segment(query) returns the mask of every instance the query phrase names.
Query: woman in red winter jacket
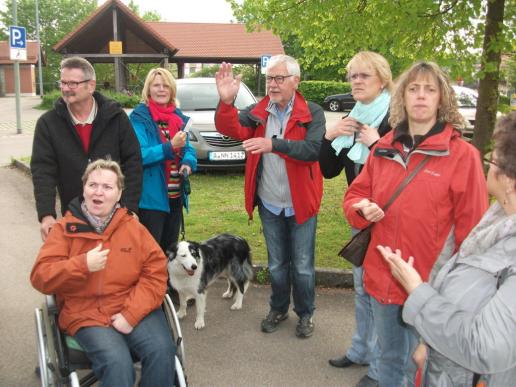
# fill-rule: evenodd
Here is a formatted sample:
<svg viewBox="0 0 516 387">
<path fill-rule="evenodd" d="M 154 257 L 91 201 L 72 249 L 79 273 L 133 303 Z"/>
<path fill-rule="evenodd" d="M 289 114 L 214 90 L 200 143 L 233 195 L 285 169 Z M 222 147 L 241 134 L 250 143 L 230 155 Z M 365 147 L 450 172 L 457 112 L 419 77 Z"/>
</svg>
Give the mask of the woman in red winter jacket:
<svg viewBox="0 0 516 387">
<path fill-rule="evenodd" d="M 364 288 L 372 298 L 373 319 L 381 350 L 378 368 L 379 386 L 395 386 L 412 385 L 416 367 L 410 356 L 416 345 L 416 337 L 401 320 L 401 310 L 407 295 L 405 291 L 392 276 L 388 266 L 377 249 L 376 245 L 397 246 L 407 256 L 419 257 L 413 265 L 425 281 L 432 279 L 432 275 L 449 259 L 473 227 L 478 222 L 488 206 L 486 185 L 478 151 L 471 145 L 462 139 L 460 129 L 465 124 L 458 110 L 456 98 L 447 76 L 434 62 L 420 62 L 415 64 L 399 77 L 391 102 L 389 122 L 394 129 L 378 141 L 359 176 L 355 179 L 344 197 L 344 212 L 353 227 L 363 229 L 373 221 L 372 236 L 364 263 Z M 386 213 L 382 209 L 400 184 L 427 155 L 429 160 L 389 208 Z"/>
</svg>

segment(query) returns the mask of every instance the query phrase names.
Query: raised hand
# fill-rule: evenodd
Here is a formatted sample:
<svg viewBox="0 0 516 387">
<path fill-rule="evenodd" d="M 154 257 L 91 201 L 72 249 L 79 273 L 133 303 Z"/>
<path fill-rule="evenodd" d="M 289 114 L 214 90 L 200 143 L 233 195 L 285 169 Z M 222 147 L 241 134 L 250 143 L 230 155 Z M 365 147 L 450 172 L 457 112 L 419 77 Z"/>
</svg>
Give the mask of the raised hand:
<svg viewBox="0 0 516 387">
<path fill-rule="evenodd" d="M 86 257 L 88 270 L 91 272 L 94 272 L 102 270 L 105 268 L 110 250 L 108 249 L 102 250 L 102 243 L 101 243 L 91 250 L 87 252 Z"/>
<path fill-rule="evenodd" d="M 383 210 L 375 203 L 367 199 L 362 199 L 361 201 L 352 205 L 353 209 L 360 210 L 365 219 L 370 222 L 378 222 L 383 219 L 385 215 Z"/>
<path fill-rule="evenodd" d="M 223 61 L 218 71 L 216 72 L 215 76 L 217 88 L 221 101 L 226 104 L 232 104 L 235 99 L 239 89 L 242 75 L 233 76 L 232 65 Z"/>
</svg>

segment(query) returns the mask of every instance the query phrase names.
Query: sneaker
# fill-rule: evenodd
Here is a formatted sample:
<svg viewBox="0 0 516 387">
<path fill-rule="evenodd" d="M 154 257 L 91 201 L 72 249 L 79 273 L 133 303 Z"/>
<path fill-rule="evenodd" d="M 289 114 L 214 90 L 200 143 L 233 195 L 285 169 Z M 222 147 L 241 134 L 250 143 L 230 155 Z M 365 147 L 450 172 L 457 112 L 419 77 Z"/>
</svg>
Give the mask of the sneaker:
<svg viewBox="0 0 516 387">
<path fill-rule="evenodd" d="M 307 315 L 300 318 L 298 323 L 296 327 L 296 336 L 300 338 L 306 338 L 310 337 L 313 333 L 314 329 L 313 317 L 308 315 Z"/>
<path fill-rule="evenodd" d="M 281 313 L 277 311 L 271 310 L 270 311 L 267 316 L 261 323 L 261 328 L 262 332 L 269 333 L 271 333 L 277 330 L 279 324 L 283 321 L 288 318 L 288 313 Z"/>
</svg>

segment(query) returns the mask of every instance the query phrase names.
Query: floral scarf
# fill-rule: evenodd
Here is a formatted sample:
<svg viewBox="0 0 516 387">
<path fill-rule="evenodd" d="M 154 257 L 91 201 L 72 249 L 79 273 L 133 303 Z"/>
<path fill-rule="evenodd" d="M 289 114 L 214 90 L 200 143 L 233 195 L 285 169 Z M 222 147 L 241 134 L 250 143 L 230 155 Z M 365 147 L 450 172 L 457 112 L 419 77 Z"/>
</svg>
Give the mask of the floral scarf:
<svg viewBox="0 0 516 387">
<path fill-rule="evenodd" d="M 148 107 L 153 121 L 157 124 L 159 133 L 162 143 L 165 143 L 169 141 L 163 133 L 163 129 L 168 130 L 168 138 L 172 139 L 177 132 L 181 129 L 184 123 L 182 119 L 175 113 L 176 107 L 173 103 L 171 103 L 165 106 L 157 104 L 152 98 L 149 98 Z M 171 166 L 172 160 L 165 160 L 165 178 L 168 179 L 170 175 Z M 180 166 L 178 162 L 176 166 Z"/>
<path fill-rule="evenodd" d="M 115 205 L 108 216 L 103 220 L 98 217 L 91 214 L 88 210 L 86 206 L 85 201 L 81 201 L 81 209 L 84 215 L 87 219 L 90 224 L 95 230 L 98 234 L 102 234 L 103 232 L 109 224 L 117 209 L 121 207 L 119 203 Z"/>
</svg>

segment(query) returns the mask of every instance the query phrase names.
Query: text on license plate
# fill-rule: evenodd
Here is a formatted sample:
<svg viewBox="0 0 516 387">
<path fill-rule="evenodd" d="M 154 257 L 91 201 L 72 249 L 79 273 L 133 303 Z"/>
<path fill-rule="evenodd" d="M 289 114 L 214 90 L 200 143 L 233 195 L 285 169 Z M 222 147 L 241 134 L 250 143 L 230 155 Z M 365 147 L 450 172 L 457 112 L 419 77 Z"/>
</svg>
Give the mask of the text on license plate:
<svg viewBox="0 0 516 387">
<path fill-rule="evenodd" d="M 245 152 L 243 151 L 223 151 L 221 152 L 209 152 L 209 159 L 213 161 L 220 160 L 244 160 L 245 158 Z"/>
</svg>

